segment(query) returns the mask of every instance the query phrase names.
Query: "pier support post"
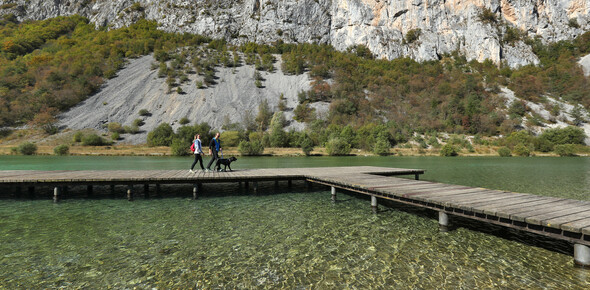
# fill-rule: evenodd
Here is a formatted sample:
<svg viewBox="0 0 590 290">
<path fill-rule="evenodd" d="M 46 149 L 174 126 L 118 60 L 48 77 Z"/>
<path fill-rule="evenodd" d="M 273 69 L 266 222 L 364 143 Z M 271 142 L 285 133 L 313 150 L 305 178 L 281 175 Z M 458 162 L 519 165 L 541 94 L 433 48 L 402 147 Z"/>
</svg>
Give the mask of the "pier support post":
<svg viewBox="0 0 590 290">
<path fill-rule="evenodd" d="M 28 192 L 29 198 L 34 199 L 35 197 L 35 187 L 31 186 L 28 187 Z"/>
<path fill-rule="evenodd" d="M 69 193 L 69 189 L 68 186 L 63 186 L 61 187 L 60 188 L 60 196 L 62 196 L 62 199 L 66 197 Z"/>
<path fill-rule="evenodd" d="M 371 195 L 371 208 L 373 213 L 377 213 L 378 206 L 377 197 L 373 195 Z"/>
<path fill-rule="evenodd" d="M 574 244 L 574 262 L 575 266 L 585 268 L 590 268 L 590 247 L 585 245 L 579 244 Z"/>
<path fill-rule="evenodd" d="M 149 198 L 149 184 L 144 184 L 144 198 L 147 199 Z"/>
<path fill-rule="evenodd" d="M 439 212 L 439 230 L 442 232 L 448 232 L 449 220 L 448 214 L 444 212 L 440 211 Z"/>
<path fill-rule="evenodd" d="M 159 199 L 160 198 L 162 197 L 161 190 L 161 186 L 160 184 L 156 184 L 156 195 Z"/>
<path fill-rule="evenodd" d="M 22 196 L 22 187 L 20 186 L 16 186 L 15 191 L 16 198 L 21 198 Z"/>
<path fill-rule="evenodd" d="M 87 195 L 88 197 L 92 197 L 93 193 L 93 186 L 91 185 L 87 185 Z"/>
<path fill-rule="evenodd" d="M 311 182 L 307 180 L 305 181 L 306 187 L 306 192 L 308 192 L 312 190 L 312 182 Z"/>
<path fill-rule="evenodd" d="M 127 193 L 127 197 L 128 201 L 133 201 L 133 185 L 129 184 L 131 185 L 128 185 Z"/>
<path fill-rule="evenodd" d="M 58 203 L 59 202 L 60 192 L 60 188 L 56 186 L 57 187 L 54 187 L 53 201 L 54 203 Z"/>
<path fill-rule="evenodd" d="M 415 180 L 419 180 L 419 175 L 417 172 L 415 175 Z"/>
<path fill-rule="evenodd" d="M 258 183 L 259 182 L 255 181 L 253 183 L 253 189 L 254 193 L 257 193 L 258 191 Z"/>
<path fill-rule="evenodd" d="M 332 202 L 336 202 L 336 189 L 333 185 L 331 188 L 331 200 Z"/>
<path fill-rule="evenodd" d="M 290 178 L 288 181 L 288 187 L 291 188 L 292 186 L 292 181 Z"/>
<path fill-rule="evenodd" d="M 246 193 L 249 189 L 249 182 L 247 181 L 244 182 L 245 189 Z"/>
<path fill-rule="evenodd" d="M 278 189 L 279 187 L 279 181 L 277 180 L 276 179 L 274 183 L 275 189 Z"/>
<path fill-rule="evenodd" d="M 198 194 L 199 188 L 198 184 L 193 184 L 193 200 L 196 200 L 198 198 Z"/>
<path fill-rule="evenodd" d="M 114 198 L 115 196 L 115 185 L 111 184 L 110 187 L 110 192 L 111 198 Z"/>
</svg>

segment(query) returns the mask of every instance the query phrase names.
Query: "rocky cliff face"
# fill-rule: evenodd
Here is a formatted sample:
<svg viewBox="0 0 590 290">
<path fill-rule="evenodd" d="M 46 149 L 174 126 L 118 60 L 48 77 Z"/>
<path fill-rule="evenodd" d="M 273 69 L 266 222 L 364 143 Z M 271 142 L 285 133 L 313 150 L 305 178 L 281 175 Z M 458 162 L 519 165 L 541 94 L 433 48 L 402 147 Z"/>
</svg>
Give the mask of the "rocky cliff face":
<svg viewBox="0 0 590 290">
<path fill-rule="evenodd" d="M 238 44 L 250 41 L 269 44 L 274 41 L 328 43 L 341 50 L 357 44 L 365 45 L 379 58 L 392 59 L 406 55 L 420 61 L 439 59 L 443 54 L 458 51 L 471 60 L 483 61 L 489 59 L 496 63 L 505 62 L 512 67 L 539 62 L 530 47 L 521 40 L 506 41 L 507 28 L 517 28 L 523 35 L 540 38 L 547 43 L 572 38 L 590 29 L 590 0 L 355 0 L 134 0 L 0 0 L 0 14 L 14 13 L 20 20 L 31 19 L 43 19 L 63 15 L 79 14 L 87 17 L 99 26 L 122 27 L 144 17 L 159 22 L 162 29 L 169 31 L 197 33 L 217 38 L 225 38 L 231 43 Z M 497 22 L 480 19 L 485 8 Z"/>
</svg>

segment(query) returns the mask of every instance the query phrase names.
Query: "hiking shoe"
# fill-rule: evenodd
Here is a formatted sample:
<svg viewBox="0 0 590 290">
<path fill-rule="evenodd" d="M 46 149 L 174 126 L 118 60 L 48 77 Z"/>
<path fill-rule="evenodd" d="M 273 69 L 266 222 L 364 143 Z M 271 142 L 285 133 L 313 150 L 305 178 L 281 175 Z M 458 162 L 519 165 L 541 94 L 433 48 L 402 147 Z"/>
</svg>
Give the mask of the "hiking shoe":
<svg viewBox="0 0 590 290">
<path fill-rule="evenodd" d="M 194 171 L 191 169 L 190 168 L 189 173 L 193 173 L 194 175 L 195 171 Z"/>
</svg>

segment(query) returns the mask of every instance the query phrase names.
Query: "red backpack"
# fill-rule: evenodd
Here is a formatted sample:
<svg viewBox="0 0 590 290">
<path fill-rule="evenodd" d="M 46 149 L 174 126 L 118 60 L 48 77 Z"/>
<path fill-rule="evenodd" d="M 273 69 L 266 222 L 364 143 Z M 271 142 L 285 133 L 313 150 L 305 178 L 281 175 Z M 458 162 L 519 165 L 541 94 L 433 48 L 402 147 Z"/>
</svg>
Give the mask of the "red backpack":
<svg viewBox="0 0 590 290">
<path fill-rule="evenodd" d="M 194 141 L 190 147 L 191 152 L 195 152 L 195 144 Z"/>
</svg>

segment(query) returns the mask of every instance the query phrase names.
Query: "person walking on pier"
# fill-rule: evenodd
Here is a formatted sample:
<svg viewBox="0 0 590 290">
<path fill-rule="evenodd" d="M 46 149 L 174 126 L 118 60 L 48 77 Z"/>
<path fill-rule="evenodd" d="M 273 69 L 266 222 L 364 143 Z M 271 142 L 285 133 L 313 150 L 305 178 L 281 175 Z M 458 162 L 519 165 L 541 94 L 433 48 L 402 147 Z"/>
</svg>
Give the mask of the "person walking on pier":
<svg viewBox="0 0 590 290">
<path fill-rule="evenodd" d="M 202 170 L 204 171 L 205 169 L 203 165 L 203 161 L 202 156 L 204 154 L 202 150 L 202 144 L 200 138 L 200 134 L 196 134 L 193 141 L 194 153 L 194 157 L 195 157 L 194 161 L 191 166 L 190 173 L 195 173 L 193 170 L 198 161 Z"/>
<path fill-rule="evenodd" d="M 220 151 L 222 154 L 222 149 L 220 145 L 220 139 L 219 141 L 220 134 L 221 133 L 217 132 L 214 138 L 210 141 L 209 148 L 209 152 L 212 156 L 211 160 L 210 161 L 207 166 L 207 170 L 209 171 L 212 169 L 210 168 L 212 164 L 219 159 L 219 155 Z"/>
</svg>

